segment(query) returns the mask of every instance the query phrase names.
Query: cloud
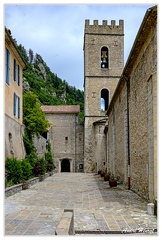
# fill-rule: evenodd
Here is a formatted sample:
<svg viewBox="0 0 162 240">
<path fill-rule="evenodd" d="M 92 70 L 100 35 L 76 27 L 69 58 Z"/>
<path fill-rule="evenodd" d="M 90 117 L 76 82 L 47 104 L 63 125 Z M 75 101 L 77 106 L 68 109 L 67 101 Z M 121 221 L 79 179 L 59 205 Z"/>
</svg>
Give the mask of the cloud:
<svg viewBox="0 0 162 240">
<path fill-rule="evenodd" d="M 99 24 L 102 24 L 102 20 L 108 20 L 108 25 L 112 19 L 118 24 L 119 19 L 124 19 L 125 27 L 125 63 L 129 53 L 133 44 L 136 35 L 147 9 L 153 5 L 139 4 L 60 4 L 31 4 L 33 5 L 23 4 L 19 5 L 13 4 L 7 4 L 4 11 L 5 25 L 11 30 L 13 37 L 17 40 L 18 44 L 22 44 L 28 51 L 30 47 L 35 53 L 40 54 L 53 73 L 57 73 L 58 76 L 69 83 L 69 85 L 76 86 L 76 88 L 83 89 L 84 76 L 83 61 L 83 52 L 84 30 L 85 19 L 90 19 L 91 25 L 94 20 L 99 20 Z"/>
</svg>

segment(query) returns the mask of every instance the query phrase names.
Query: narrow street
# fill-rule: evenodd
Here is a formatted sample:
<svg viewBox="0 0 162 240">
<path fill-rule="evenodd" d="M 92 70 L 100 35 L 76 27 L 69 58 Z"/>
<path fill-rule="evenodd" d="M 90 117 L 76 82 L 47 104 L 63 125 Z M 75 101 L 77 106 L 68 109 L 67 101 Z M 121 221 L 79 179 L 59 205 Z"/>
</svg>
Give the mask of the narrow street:
<svg viewBox="0 0 162 240">
<path fill-rule="evenodd" d="M 42 182 L 37 183 L 26 190 L 17 193 L 5 199 L 5 235 L 55 235 L 55 230 L 59 223 L 62 215 L 65 209 L 74 209 L 74 229 L 76 235 L 97 234 L 111 234 L 130 233 L 134 234 L 135 231 L 141 231 L 142 234 L 151 234 L 156 235 L 157 223 L 156 217 L 147 214 L 147 202 L 131 191 L 126 189 L 121 185 L 119 185 L 115 188 L 110 188 L 108 182 L 104 182 L 103 178 L 96 174 L 74 173 L 55 173 L 54 175 L 47 178 Z"/>
</svg>

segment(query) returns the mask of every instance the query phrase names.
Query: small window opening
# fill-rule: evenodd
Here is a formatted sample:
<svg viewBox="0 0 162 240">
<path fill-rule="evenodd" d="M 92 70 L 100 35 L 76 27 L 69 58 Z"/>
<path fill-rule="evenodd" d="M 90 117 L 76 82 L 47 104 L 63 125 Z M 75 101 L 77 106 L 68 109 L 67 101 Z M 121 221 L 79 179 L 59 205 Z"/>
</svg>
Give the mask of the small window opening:
<svg viewBox="0 0 162 240">
<path fill-rule="evenodd" d="M 68 137 L 65 137 L 66 142 L 68 139 Z"/>
<path fill-rule="evenodd" d="M 83 164 L 79 164 L 79 169 L 83 169 Z"/>
</svg>

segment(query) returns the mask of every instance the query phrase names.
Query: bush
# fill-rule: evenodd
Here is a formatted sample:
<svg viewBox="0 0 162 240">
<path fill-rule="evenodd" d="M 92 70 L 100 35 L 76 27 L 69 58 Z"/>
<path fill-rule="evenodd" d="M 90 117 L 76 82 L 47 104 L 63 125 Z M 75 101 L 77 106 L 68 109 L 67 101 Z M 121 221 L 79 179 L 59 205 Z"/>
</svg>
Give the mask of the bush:
<svg viewBox="0 0 162 240">
<path fill-rule="evenodd" d="M 43 168 L 43 174 L 47 173 L 46 172 L 46 166 L 44 157 L 40 157 L 42 158 L 39 158 L 40 166 L 44 167 Z"/>
<path fill-rule="evenodd" d="M 46 166 L 45 161 L 43 157 L 37 159 L 39 160 L 35 163 L 33 168 L 32 171 L 35 176 L 42 175 L 46 173 Z"/>
<path fill-rule="evenodd" d="M 35 163 L 35 164 L 32 170 L 32 171 L 35 176 L 42 175 L 43 175 L 44 171 L 44 169 L 40 164 L 40 162 L 39 162 Z"/>
<path fill-rule="evenodd" d="M 47 152 L 45 154 L 46 167 L 47 171 L 51 171 L 54 170 L 54 166 L 52 154 L 51 149 L 51 145 L 49 141 L 48 142 L 47 146 L 46 149 L 47 147 Z"/>
<path fill-rule="evenodd" d="M 21 166 L 21 160 L 17 160 L 16 158 L 7 158 L 5 163 L 5 167 L 8 174 L 7 179 L 8 180 L 14 183 L 15 184 L 19 183 L 22 179 L 23 172 Z"/>
<path fill-rule="evenodd" d="M 26 130 L 25 131 L 25 135 L 24 133 L 23 140 L 24 144 L 27 155 L 31 154 L 35 149 L 34 146 L 33 141 L 31 136 L 29 136 L 29 132 L 28 134 Z"/>
<path fill-rule="evenodd" d="M 48 171 L 52 171 L 54 168 L 54 166 L 52 154 L 51 152 L 46 152 L 45 155 L 46 164 L 47 168 L 46 166 L 47 170 Z"/>
<path fill-rule="evenodd" d="M 32 172 L 31 168 L 32 170 L 31 164 L 27 161 L 29 160 L 23 159 L 21 162 L 21 166 L 23 174 L 22 172 L 22 179 L 27 180 L 28 180 L 32 173 Z"/>
<path fill-rule="evenodd" d="M 38 157 L 36 153 L 34 152 L 32 153 L 28 155 L 27 155 L 25 159 L 29 162 L 32 168 L 33 168 L 35 164 L 38 160 Z"/>
</svg>

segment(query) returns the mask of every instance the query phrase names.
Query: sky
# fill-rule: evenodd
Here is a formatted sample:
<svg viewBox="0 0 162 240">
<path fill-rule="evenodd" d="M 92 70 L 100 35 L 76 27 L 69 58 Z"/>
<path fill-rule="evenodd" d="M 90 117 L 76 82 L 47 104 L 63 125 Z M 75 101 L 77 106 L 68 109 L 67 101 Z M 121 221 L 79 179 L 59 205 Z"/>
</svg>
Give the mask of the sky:
<svg viewBox="0 0 162 240">
<path fill-rule="evenodd" d="M 18 44 L 22 44 L 27 51 L 31 48 L 35 54 L 40 54 L 47 65 L 51 70 L 54 73 L 63 80 L 67 81 L 69 85 L 74 86 L 78 89 L 83 90 L 84 74 L 83 44 L 84 40 L 84 31 L 85 19 L 90 19 L 90 23 L 93 24 L 93 20 L 98 20 L 101 25 L 103 20 L 107 20 L 110 25 L 112 20 L 116 20 L 118 26 L 120 18 L 124 20 L 124 62 L 126 62 L 138 31 L 145 14 L 148 8 L 156 4 L 141 4 L 125 3 L 117 4 L 107 3 L 95 4 L 89 3 L 69 4 L 47 4 L 43 3 L 31 4 L 26 3 L 24 4 L 17 4 L 15 3 L 11 4 L 7 3 L 3 5 L 4 21 L 4 25 L 11 30 L 12 36 L 16 39 Z"/>
</svg>

